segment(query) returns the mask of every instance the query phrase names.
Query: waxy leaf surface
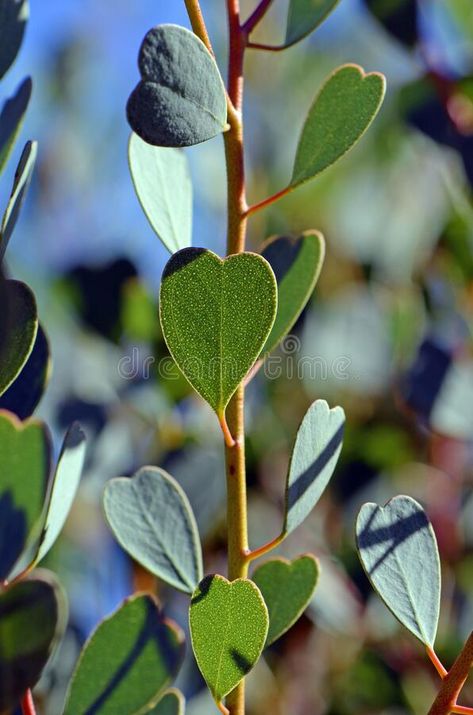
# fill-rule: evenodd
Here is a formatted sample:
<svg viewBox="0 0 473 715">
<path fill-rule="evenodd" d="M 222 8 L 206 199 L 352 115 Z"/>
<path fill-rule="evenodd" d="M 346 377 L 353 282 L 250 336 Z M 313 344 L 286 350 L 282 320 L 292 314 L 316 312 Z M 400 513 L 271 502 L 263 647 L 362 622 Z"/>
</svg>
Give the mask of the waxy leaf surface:
<svg viewBox="0 0 473 715">
<path fill-rule="evenodd" d="M 0 79 L 4 76 L 15 60 L 21 46 L 27 22 L 29 18 L 29 5 L 28 0 L 0 0 Z"/>
<path fill-rule="evenodd" d="M 218 704 L 242 679 L 258 661 L 266 640 L 268 629 L 268 611 L 260 592 L 252 581 L 241 579 L 230 582 L 221 576 L 213 575 L 205 578 L 192 596 L 190 612 L 190 625 L 193 650 L 199 667 L 215 700 Z"/>
<path fill-rule="evenodd" d="M 48 433 L 42 422 L 30 421 L 23 424 L 12 414 L 0 411 L 0 581 L 6 580 L 25 547 L 33 529 L 40 519 L 45 499 L 50 467 L 50 442 Z"/>
<path fill-rule="evenodd" d="M 6 249 L 19 217 L 22 206 L 32 177 L 37 155 L 37 142 L 32 142 L 28 141 L 24 148 L 17 168 L 15 173 L 11 195 L 5 211 L 0 229 L 0 263 L 1 263 Z"/>
<path fill-rule="evenodd" d="M 129 599 L 114 613 L 100 624 L 85 645 L 74 673 L 67 697 L 64 715 L 88 715 L 95 713 L 102 715 L 127 715 L 140 712 L 152 704 L 175 676 L 181 664 L 184 652 L 184 634 L 174 623 L 163 618 L 154 599 L 147 595 L 139 595 Z"/>
<path fill-rule="evenodd" d="M 146 715 L 184 715 L 185 711 L 185 701 L 184 697 L 180 691 L 174 688 L 172 688 L 164 694 L 157 704 L 148 711 L 147 711 Z"/>
<path fill-rule="evenodd" d="M 278 286 L 278 306 L 276 318 L 263 350 L 263 354 L 269 354 L 289 332 L 292 328 L 306 305 L 314 289 L 320 273 L 325 253 L 325 243 L 322 235 L 316 231 L 307 231 L 298 238 L 284 237 L 277 237 L 268 241 L 262 252 L 263 257 L 269 262 L 274 272 Z"/>
<path fill-rule="evenodd" d="M 51 576 L 45 574 L 34 578 L 27 578 L 10 586 L 0 594 L 0 711 L 4 712 L 16 707 L 26 691 L 37 683 L 56 643 L 64 630 L 67 612 L 65 598 L 59 586 Z"/>
<path fill-rule="evenodd" d="M 277 286 L 273 272 L 265 259 L 251 252 L 233 255 L 223 260 L 209 250 L 189 247 L 175 254 L 166 265 L 163 275 L 160 297 L 160 318 L 164 336 L 170 352 L 182 372 L 199 394 L 221 415 L 236 389 L 254 363 L 265 343 L 274 321 L 277 307 Z"/>
<path fill-rule="evenodd" d="M 38 328 L 38 320 L 36 303 L 34 295 L 28 286 L 22 282 L 11 280 L 4 281 L 0 277 L 0 395 L 3 395 L 17 378 L 26 364 L 35 344 Z"/>
<path fill-rule="evenodd" d="M 318 580 L 319 570 L 317 560 L 312 555 L 304 555 L 291 562 L 281 558 L 268 561 L 257 568 L 251 577 L 260 590 L 268 609 L 269 617 L 269 628 L 266 645 L 270 645 L 288 630 L 300 617 L 308 605 L 313 595 Z"/>
<path fill-rule="evenodd" d="M 14 96 L 7 100 L 3 106 L 0 116 L 0 173 L 2 172 L 7 162 L 23 122 L 30 99 L 32 90 L 32 82 L 29 77 L 22 82 Z"/>
<path fill-rule="evenodd" d="M 85 458 L 86 446 L 86 439 L 78 423 L 74 423 L 69 429 L 65 437 L 54 474 L 50 485 L 36 555 L 33 562 L 35 564 L 42 560 L 53 545 L 61 532 L 71 508 L 78 489 Z"/>
<path fill-rule="evenodd" d="M 298 145 L 290 187 L 293 188 L 308 181 L 336 162 L 340 158 L 361 138 L 379 111 L 385 92 L 385 78 L 379 73 L 365 74 L 361 67 L 352 64 L 339 67 L 329 77 L 316 98 L 306 119 Z"/>
<path fill-rule="evenodd" d="M 314 31 L 326 18 L 336 6 L 340 0 L 290 0 L 287 19 L 286 36 L 284 46 L 288 47 L 298 42 Z"/>
<path fill-rule="evenodd" d="M 312 510 L 320 498 L 332 475 L 341 452 L 345 420 L 345 414 L 341 407 L 330 408 L 325 400 L 317 400 L 311 406 L 304 417 L 298 431 L 290 463 L 286 488 L 286 515 L 283 533 L 290 533 L 302 523 Z"/>
<path fill-rule="evenodd" d="M 43 395 L 50 377 L 51 367 L 50 351 L 47 336 L 39 324 L 33 348 L 23 368 L 9 388 L 0 396 L 0 410 L 6 410 L 12 412 L 21 420 L 25 420 L 33 414 Z"/>
<path fill-rule="evenodd" d="M 356 525 L 357 543 L 361 561 L 370 581 L 385 603 L 400 622 L 427 646 L 433 647 L 436 634 L 439 615 L 441 586 L 440 563 L 436 539 L 431 525 L 421 505 L 408 496 L 396 496 L 383 507 L 368 502 L 361 508 Z"/>
<path fill-rule="evenodd" d="M 165 147 L 181 147 L 194 145 L 207 140 L 222 132 L 226 125 L 227 109 L 225 88 L 215 60 L 202 42 L 195 34 L 184 28 L 176 25 L 161 25 L 150 30 L 145 37 L 139 52 L 139 68 L 142 78 L 128 100 L 127 113 L 129 123 L 134 132 L 149 144 Z"/>
<path fill-rule="evenodd" d="M 176 588 L 188 593 L 192 593 L 203 576 L 202 553 L 197 526 L 188 499 L 179 484 L 163 470 L 153 467 L 144 467 L 137 472 L 133 478 L 113 478 L 106 486 L 104 496 L 104 508 L 108 522 L 120 545 L 137 561 L 152 573 Z"/>
<path fill-rule="evenodd" d="M 192 244 L 192 188 L 187 157 L 182 150 L 153 146 L 143 141 L 137 134 L 132 133 L 129 144 L 129 164 L 133 182 L 138 199 L 153 229 L 169 252 L 173 253 Z"/>
</svg>

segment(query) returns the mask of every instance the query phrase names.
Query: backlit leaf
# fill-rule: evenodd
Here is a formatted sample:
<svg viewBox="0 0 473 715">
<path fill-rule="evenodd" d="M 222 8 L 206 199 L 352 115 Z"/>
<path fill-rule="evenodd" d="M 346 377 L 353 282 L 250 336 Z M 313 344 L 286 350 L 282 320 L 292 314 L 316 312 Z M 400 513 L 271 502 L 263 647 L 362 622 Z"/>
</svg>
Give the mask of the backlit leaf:
<svg viewBox="0 0 473 715">
<path fill-rule="evenodd" d="M 32 82 L 29 77 L 22 82 L 14 96 L 7 100 L 3 106 L 0 116 L 0 173 L 3 171 L 11 152 L 22 125 L 30 99 L 32 90 Z"/>
<path fill-rule="evenodd" d="M 15 175 L 11 195 L 5 211 L 0 229 L 0 264 L 10 239 L 19 217 L 20 213 L 31 179 L 36 160 L 37 152 L 37 142 L 27 142 L 23 150 Z"/>
</svg>

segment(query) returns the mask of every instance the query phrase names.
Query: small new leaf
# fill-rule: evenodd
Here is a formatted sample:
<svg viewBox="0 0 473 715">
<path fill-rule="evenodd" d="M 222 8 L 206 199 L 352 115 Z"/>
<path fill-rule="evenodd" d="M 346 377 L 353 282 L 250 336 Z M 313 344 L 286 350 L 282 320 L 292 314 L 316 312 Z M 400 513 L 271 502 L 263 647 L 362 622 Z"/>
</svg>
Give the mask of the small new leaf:
<svg viewBox="0 0 473 715">
<path fill-rule="evenodd" d="M 283 532 L 289 534 L 300 525 L 316 505 L 331 478 L 341 452 L 345 420 L 345 414 L 341 407 L 330 408 L 325 400 L 317 400 L 311 406 L 304 417 L 298 431 L 290 462 L 286 488 L 286 514 Z"/>
<path fill-rule="evenodd" d="M 13 185 L 9 201 L 1 223 L 0 232 L 0 264 L 19 217 L 20 213 L 32 176 L 36 160 L 38 143 L 29 141 L 25 146 L 15 173 Z"/>
<path fill-rule="evenodd" d="M 375 589 L 396 618 L 424 644 L 433 648 L 438 624 L 441 587 L 440 562 L 436 539 L 431 525 L 421 505 L 408 496 L 397 496 L 381 507 L 373 503 L 364 504 L 359 513 L 356 526 L 357 542 L 360 558 L 367 575 Z"/>
<path fill-rule="evenodd" d="M 308 605 L 316 588 L 319 572 L 317 559 L 311 555 L 304 555 L 291 562 L 281 558 L 274 559 L 263 564 L 254 571 L 252 578 L 260 590 L 268 609 L 269 617 L 269 629 L 266 643 L 267 647 L 274 642 L 286 632 L 300 617 Z"/>
<path fill-rule="evenodd" d="M 194 388 L 221 417 L 231 397 L 259 355 L 267 339 L 275 318 L 277 307 L 277 285 L 272 269 L 266 260 L 257 254 L 245 253 L 230 256 L 223 260 L 209 250 L 198 248 L 187 248 L 172 256 L 164 270 L 160 295 L 160 318 L 164 336 L 170 352 L 182 372 Z"/>
<path fill-rule="evenodd" d="M 317 29 L 338 4 L 339 0 L 291 0 L 289 6 L 284 47 L 290 47 L 303 39 Z"/>
<path fill-rule="evenodd" d="M 294 188 L 312 179 L 334 163 L 351 149 L 363 135 L 373 121 L 381 106 L 385 92 L 385 77 L 377 72 L 365 74 L 361 67 L 349 63 L 336 69 L 323 86 L 313 104 L 306 119 L 298 145 L 292 177 L 289 187 Z"/>
<path fill-rule="evenodd" d="M 93 712 L 102 715 L 128 715 L 141 712 L 153 704 L 175 676 L 182 662 L 184 651 L 184 635 L 177 625 L 163 618 L 155 600 L 150 595 L 139 595 L 129 599 L 115 612 L 101 623 L 84 646 L 70 685 L 63 715 L 88 715 Z"/>
<path fill-rule="evenodd" d="M 198 530 L 192 510 L 185 493 L 176 481 L 163 470 L 153 467 L 144 467 L 137 472 L 132 479 L 118 478 L 109 481 L 104 491 L 104 507 L 107 520 L 120 545 L 137 561 L 152 573 L 176 588 L 185 592 L 192 593 L 203 576 L 202 553 Z"/>
<path fill-rule="evenodd" d="M 263 356 L 269 354 L 291 330 L 311 296 L 321 271 L 325 253 L 325 243 L 322 235 L 317 231 L 307 231 L 297 238 L 285 237 L 277 237 L 269 240 L 263 248 L 262 255 L 270 264 L 274 272 L 278 286 L 278 307 L 275 321 L 262 352 Z"/>
<path fill-rule="evenodd" d="M 2 109 L 0 116 L 0 173 L 3 171 L 13 148 L 22 125 L 31 96 L 32 88 L 32 82 L 29 77 L 22 82 L 14 96 L 7 100 Z"/>
<path fill-rule="evenodd" d="M 153 229 L 169 252 L 173 253 L 192 244 L 192 187 L 187 158 L 182 150 L 152 146 L 144 141 L 137 135 L 132 132 L 129 144 L 129 166 L 136 193 L 142 207 Z"/>
<path fill-rule="evenodd" d="M 224 131 L 226 125 L 227 107 L 225 88 L 219 71 L 214 59 L 200 39 L 192 32 L 176 25 L 161 25 L 149 31 L 145 37 L 139 52 L 139 67 L 142 78 L 128 100 L 127 115 L 130 126 L 144 141 L 156 146 L 169 147 L 182 147 L 194 145 L 205 141 Z"/>
<path fill-rule="evenodd" d="M 39 679 L 56 643 L 63 633 L 66 621 L 67 609 L 64 594 L 55 580 L 44 572 L 34 578 L 27 578 L 10 586 L 0 594 L 0 712 L 15 709 L 26 690 L 33 687 Z"/>
<path fill-rule="evenodd" d="M 260 591 L 252 581 L 240 579 L 231 582 L 219 575 L 205 577 L 192 596 L 189 618 L 193 650 L 200 670 L 216 702 L 220 703 L 225 696 L 236 687 L 257 662 L 261 654 L 267 637 L 268 627 L 268 611 Z"/>
</svg>

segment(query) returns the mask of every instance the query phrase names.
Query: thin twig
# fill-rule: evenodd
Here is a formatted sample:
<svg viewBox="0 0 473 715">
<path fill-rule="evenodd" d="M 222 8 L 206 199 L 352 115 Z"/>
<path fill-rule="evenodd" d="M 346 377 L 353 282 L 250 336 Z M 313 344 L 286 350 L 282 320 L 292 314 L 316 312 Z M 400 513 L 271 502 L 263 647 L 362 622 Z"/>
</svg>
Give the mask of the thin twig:
<svg viewBox="0 0 473 715">
<path fill-rule="evenodd" d="M 271 5 L 273 0 L 261 0 L 259 4 L 256 8 L 252 14 L 244 24 L 242 28 L 246 35 L 248 37 L 263 18 Z"/>
<path fill-rule="evenodd" d="M 251 551 L 247 551 L 245 555 L 245 559 L 247 563 L 257 559 L 269 553 L 279 546 L 283 542 L 286 537 L 286 533 L 281 533 L 280 535 L 257 549 Z"/>
<path fill-rule="evenodd" d="M 271 205 L 280 199 L 287 195 L 292 191 L 292 187 L 289 186 L 269 197 L 258 203 L 250 206 L 246 212 L 246 218 L 261 210 Z"/>
<path fill-rule="evenodd" d="M 35 707 L 31 690 L 28 690 L 25 695 L 21 701 L 21 707 L 23 715 L 36 715 Z"/>
<path fill-rule="evenodd" d="M 443 680 L 440 690 L 432 706 L 429 711 L 428 715 L 450 715 L 457 707 L 457 700 L 473 664 L 473 632 L 469 637 L 457 659 Z"/>
</svg>

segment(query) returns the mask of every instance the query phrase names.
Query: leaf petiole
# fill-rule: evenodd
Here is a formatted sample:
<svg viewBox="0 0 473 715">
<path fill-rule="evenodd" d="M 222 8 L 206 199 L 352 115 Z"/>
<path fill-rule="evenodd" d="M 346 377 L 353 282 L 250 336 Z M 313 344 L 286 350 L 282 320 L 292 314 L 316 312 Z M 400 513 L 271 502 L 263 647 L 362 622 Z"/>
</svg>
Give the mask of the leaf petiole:
<svg viewBox="0 0 473 715">
<path fill-rule="evenodd" d="M 283 189 L 269 197 L 260 202 L 253 205 L 248 208 L 245 214 L 246 218 L 274 203 L 281 198 L 282 198 L 291 192 L 293 187 L 288 186 Z"/>
<path fill-rule="evenodd" d="M 283 531 L 281 534 L 272 540 L 255 550 L 250 550 L 246 551 L 245 556 L 245 562 L 249 563 L 269 553 L 279 546 L 285 539 L 287 534 Z"/>
<path fill-rule="evenodd" d="M 271 5 L 273 0 L 261 0 L 259 4 L 251 15 L 242 26 L 242 29 L 246 36 L 249 36 L 251 33 L 263 18 Z"/>
<path fill-rule="evenodd" d="M 448 670 L 444 667 L 436 653 L 433 648 L 427 645 L 426 649 L 428 656 L 435 668 L 440 677 L 444 679 L 448 673 Z"/>
</svg>

